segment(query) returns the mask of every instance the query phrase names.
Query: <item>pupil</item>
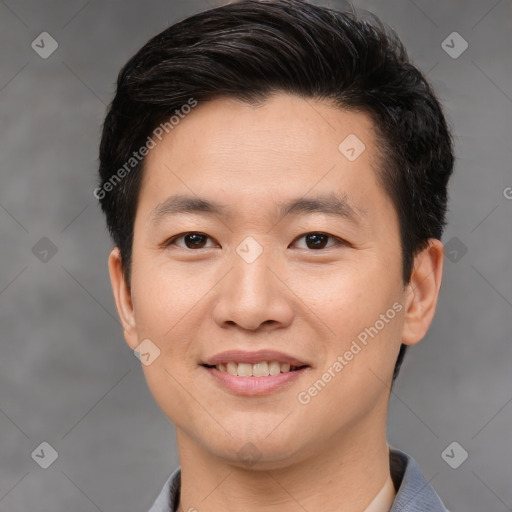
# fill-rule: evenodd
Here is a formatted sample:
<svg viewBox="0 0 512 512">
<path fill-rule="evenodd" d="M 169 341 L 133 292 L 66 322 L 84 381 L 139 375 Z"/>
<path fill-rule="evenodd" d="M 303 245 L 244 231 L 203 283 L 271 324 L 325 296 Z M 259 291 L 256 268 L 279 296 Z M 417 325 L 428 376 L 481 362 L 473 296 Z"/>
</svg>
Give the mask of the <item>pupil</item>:
<svg viewBox="0 0 512 512">
<path fill-rule="evenodd" d="M 325 247 L 328 238 L 326 235 L 314 233 L 315 234 L 308 234 L 306 237 L 306 241 L 309 248 L 314 248 L 316 249 Z M 193 233 L 185 236 L 186 245 L 190 248 L 189 244 L 196 248 L 204 246 L 205 242 L 205 236 L 197 233 Z"/>
<path fill-rule="evenodd" d="M 307 235 L 306 240 L 307 244 L 312 243 L 313 247 L 311 248 L 321 248 L 325 247 L 327 240 L 327 236 L 322 234 L 311 234 Z"/>
<path fill-rule="evenodd" d="M 196 247 L 201 247 L 204 245 L 204 235 L 199 234 L 195 233 L 196 234 L 189 234 L 185 236 L 185 241 L 188 248 L 189 246 L 189 242 L 191 243 L 193 247 L 198 248 Z M 202 241 L 203 243 L 201 243 L 201 239 L 203 239 Z"/>
</svg>

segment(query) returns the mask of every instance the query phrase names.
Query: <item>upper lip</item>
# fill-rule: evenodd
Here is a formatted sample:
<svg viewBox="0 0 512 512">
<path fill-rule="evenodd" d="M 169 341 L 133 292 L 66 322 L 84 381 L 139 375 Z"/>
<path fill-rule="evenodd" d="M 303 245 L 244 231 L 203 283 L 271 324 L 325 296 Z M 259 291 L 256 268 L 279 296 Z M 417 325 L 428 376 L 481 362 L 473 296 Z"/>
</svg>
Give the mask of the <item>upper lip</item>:
<svg viewBox="0 0 512 512">
<path fill-rule="evenodd" d="M 285 353 L 273 350 L 260 350 L 251 352 L 240 350 L 231 350 L 219 353 L 209 358 L 201 364 L 205 365 L 214 366 L 223 363 L 231 362 L 255 364 L 262 362 L 278 362 L 298 367 L 303 366 L 309 366 L 309 364 Z"/>
</svg>

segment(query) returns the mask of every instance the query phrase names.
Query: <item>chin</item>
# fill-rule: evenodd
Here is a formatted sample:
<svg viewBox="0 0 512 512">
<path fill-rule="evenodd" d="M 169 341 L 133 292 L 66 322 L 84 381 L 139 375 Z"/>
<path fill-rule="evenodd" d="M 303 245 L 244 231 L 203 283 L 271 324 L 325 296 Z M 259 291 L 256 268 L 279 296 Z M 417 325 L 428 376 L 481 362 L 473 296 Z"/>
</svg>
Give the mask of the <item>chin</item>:
<svg viewBox="0 0 512 512">
<path fill-rule="evenodd" d="M 238 431 L 231 436 L 227 434 L 220 439 L 203 439 L 202 446 L 214 456 L 223 460 L 227 463 L 240 468 L 245 468 L 249 470 L 269 470 L 287 467 L 304 458 L 304 448 L 297 437 L 296 432 L 286 432 L 268 434 L 273 430 L 268 428 L 258 432 L 251 429 L 251 435 L 245 435 Z"/>
</svg>

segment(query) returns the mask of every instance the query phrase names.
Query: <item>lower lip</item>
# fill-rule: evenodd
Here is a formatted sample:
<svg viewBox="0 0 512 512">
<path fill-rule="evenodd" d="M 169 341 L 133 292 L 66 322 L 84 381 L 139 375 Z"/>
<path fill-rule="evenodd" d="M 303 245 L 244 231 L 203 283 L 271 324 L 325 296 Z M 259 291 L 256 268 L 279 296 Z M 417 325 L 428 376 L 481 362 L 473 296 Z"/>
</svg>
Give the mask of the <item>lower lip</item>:
<svg viewBox="0 0 512 512">
<path fill-rule="evenodd" d="M 269 394 L 278 390 L 286 387 L 299 378 L 310 368 L 308 367 L 292 371 L 280 373 L 276 375 L 271 375 L 264 377 L 247 377 L 235 376 L 223 371 L 222 372 L 214 368 L 203 367 L 216 381 L 233 393 L 246 396 L 259 396 Z"/>
</svg>

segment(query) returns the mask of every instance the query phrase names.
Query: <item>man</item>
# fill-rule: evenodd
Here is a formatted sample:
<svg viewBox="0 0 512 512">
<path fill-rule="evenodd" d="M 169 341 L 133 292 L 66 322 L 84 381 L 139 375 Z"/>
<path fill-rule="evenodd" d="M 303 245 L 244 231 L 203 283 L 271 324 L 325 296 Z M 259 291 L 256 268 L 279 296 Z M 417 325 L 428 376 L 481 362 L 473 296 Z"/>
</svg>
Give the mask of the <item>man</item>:
<svg viewBox="0 0 512 512">
<path fill-rule="evenodd" d="M 382 512 L 446 510 L 412 458 L 386 443 L 386 419 L 390 391 L 407 347 L 421 341 L 432 322 L 441 282 L 447 186 L 453 167 L 452 140 L 440 107 L 423 75 L 410 63 L 399 40 L 377 23 L 296 0 L 246 0 L 192 16 L 168 28 L 147 43 L 123 68 L 104 126 L 100 152 L 100 183 L 94 194 L 100 199 L 115 246 L 108 261 L 112 285 L 127 344 L 140 356 L 148 385 L 161 409 L 175 426 L 180 466 L 165 485 L 150 511 L 264 511 Z"/>
</svg>

